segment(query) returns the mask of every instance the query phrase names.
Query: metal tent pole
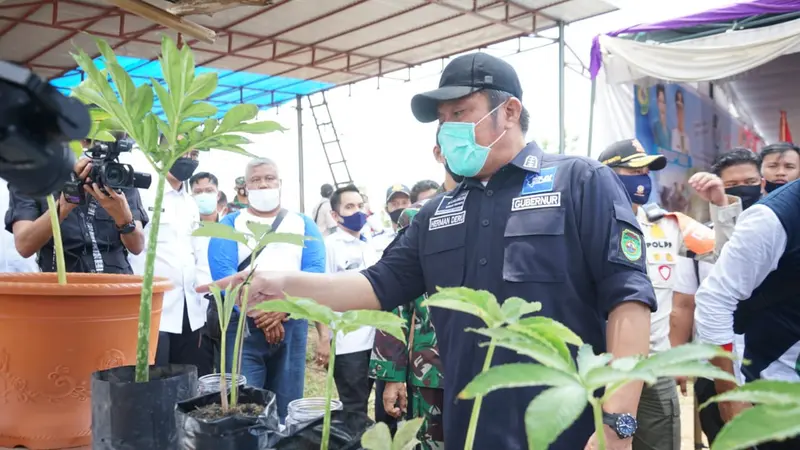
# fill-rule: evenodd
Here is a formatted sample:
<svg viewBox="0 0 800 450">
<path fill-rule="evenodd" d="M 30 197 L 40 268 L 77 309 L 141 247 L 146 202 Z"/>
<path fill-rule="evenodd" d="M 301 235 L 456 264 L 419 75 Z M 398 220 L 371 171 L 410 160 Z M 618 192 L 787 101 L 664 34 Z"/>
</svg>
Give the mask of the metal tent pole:
<svg viewBox="0 0 800 450">
<path fill-rule="evenodd" d="M 299 93 L 296 97 L 297 127 L 298 151 L 299 173 L 299 206 L 301 214 L 305 212 L 304 205 L 304 186 L 305 182 L 304 177 L 304 161 L 303 138 L 302 106 L 302 97 Z"/>
<path fill-rule="evenodd" d="M 558 80 L 559 90 L 558 94 L 559 128 L 559 153 L 564 155 L 565 151 L 566 140 L 565 131 L 565 35 L 564 37 L 565 27 L 563 21 L 558 21 L 558 28 L 559 32 L 558 39 Z"/>
</svg>

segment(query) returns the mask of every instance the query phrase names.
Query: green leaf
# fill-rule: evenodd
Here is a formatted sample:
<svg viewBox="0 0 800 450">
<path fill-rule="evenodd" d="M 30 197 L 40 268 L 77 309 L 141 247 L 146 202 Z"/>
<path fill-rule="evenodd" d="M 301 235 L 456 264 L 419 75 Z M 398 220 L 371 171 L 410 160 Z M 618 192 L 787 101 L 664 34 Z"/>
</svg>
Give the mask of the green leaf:
<svg viewBox="0 0 800 450">
<path fill-rule="evenodd" d="M 566 361 L 558 351 L 547 343 L 535 337 L 520 333 L 515 332 L 507 328 L 484 328 L 482 329 L 466 329 L 468 330 L 488 337 L 494 340 L 495 345 L 514 351 L 522 355 L 528 356 L 536 360 L 540 363 L 546 366 L 568 372 L 572 372 L 573 366 L 570 356 Z"/>
<path fill-rule="evenodd" d="M 545 450 L 568 428 L 573 424 L 582 413 L 588 404 L 587 393 L 581 385 L 574 384 L 549 389 L 536 396 L 526 409 L 525 416 L 525 424 L 529 450 Z"/>
<path fill-rule="evenodd" d="M 362 434 L 361 445 L 365 450 L 392 450 L 392 437 L 388 427 L 384 422 L 379 422 Z"/>
<path fill-rule="evenodd" d="M 504 301 L 501 306 L 501 313 L 505 323 L 513 323 L 518 321 L 522 316 L 541 311 L 541 303 L 537 302 L 530 302 L 518 297 L 511 297 Z"/>
<path fill-rule="evenodd" d="M 219 223 L 202 221 L 199 228 L 192 233 L 192 236 L 201 237 L 211 237 L 225 239 L 235 241 L 247 246 L 249 245 L 246 233 L 238 232 L 235 228 Z"/>
<path fill-rule="evenodd" d="M 243 123 L 234 127 L 231 131 L 258 134 L 263 134 L 279 131 L 281 132 L 289 130 L 283 127 L 282 125 L 274 121 L 261 121 L 259 122 Z"/>
<path fill-rule="evenodd" d="M 94 38 L 98 48 L 105 61 L 105 67 L 118 91 L 123 105 L 127 107 L 134 97 L 136 88 L 130 76 L 119 63 L 113 50 L 107 42 L 102 39 Z M 129 108 L 126 112 L 130 113 Z"/>
<path fill-rule="evenodd" d="M 367 310 L 352 310 L 343 313 L 338 321 L 339 323 L 337 330 L 346 333 L 354 331 L 359 328 L 366 326 L 373 327 L 390 335 L 403 342 L 406 342 L 404 328 L 406 325 L 406 320 L 393 313 L 381 311 Z"/>
<path fill-rule="evenodd" d="M 216 90 L 218 83 L 218 74 L 215 72 L 206 72 L 195 77 L 190 87 L 185 96 L 190 101 L 202 100 L 207 98 Z"/>
<path fill-rule="evenodd" d="M 107 131 L 96 131 L 96 132 L 87 137 L 88 138 L 94 140 L 105 142 L 113 142 L 117 140 L 114 135 Z"/>
<path fill-rule="evenodd" d="M 764 442 L 786 439 L 800 434 L 800 407 L 783 405 L 757 405 L 743 411 L 726 424 L 718 434 L 712 446 L 712 450 L 742 450 Z"/>
<path fill-rule="evenodd" d="M 99 108 L 89 108 L 90 120 L 93 122 L 102 122 L 112 118 L 109 113 Z"/>
<path fill-rule="evenodd" d="M 737 389 L 723 393 L 712 398 L 700 407 L 703 408 L 713 402 L 730 401 L 777 405 L 777 404 L 796 405 L 800 404 L 800 383 L 793 382 L 766 380 L 757 380 L 738 387 Z"/>
<path fill-rule="evenodd" d="M 589 389 L 593 391 L 599 388 L 609 386 L 628 381 L 639 380 L 643 381 L 649 384 L 654 384 L 658 378 L 648 371 L 622 370 L 615 368 L 613 364 L 594 368 L 587 375 L 583 377 L 584 385 Z"/>
<path fill-rule="evenodd" d="M 490 292 L 483 290 L 478 291 L 462 287 L 456 287 L 454 288 L 437 288 L 437 293 L 429 297 L 422 305 L 430 307 L 435 307 L 463 312 L 477 317 L 484 321 L 488 327 L 494 327 L 502 325 L 503 321 L 503 317 L 500 306 L 494 296 Z"/>
<path fill-rule="evenodd" d="M 416 418 L 410 420 L 404 421 L 400 423 L 396 432 L 391 446 L 392 450 L 413 450 L 420 442 L 417 438 L 420 429 L 423 424 L 424 420 L 423 418 Z"/>
<path fill-rule="evenodd" d="M 304 246 L 305 240 L 309 240 L 313 238 L 307 238 L 302 235 L 290 233 L 268 233 L 262 237 L 262 239 L 258 242 L 258 246 L 262 247 L 274 243 L 284 243 L 301 246 Z"/>
<path fill-rule="evenodd" d="M 735 376 L 705 361 L 689 361 L 687 362 L 679 363 L 648 370 L 657 377 L 675 377 L 679 376 L 694 377 L 713 379 L 719 379 L 733 382 L 737 382 Z M 639 370 L 638 364 L 636 370 Z"/>
<path fill-rule="evenodd" d="M 168 127 L 164 130 L 160 125 L 159 127 L 163 133 L 171 139 L 169 132 L 168 124 L 172 124 L 176 121 L 177 114 L 175 110 L 175 106 L 167 90 L 159 83 L 155 79 L 151 78 L 151 82 L 167 120 L 163 124 Z M 175 142 L 169 142 L 170 145 L 175 145 Z"/>
<path fill-rule="evenodd" d="M 539 386 L 567 386 L 576 385 L 580 387 L 578 380 L 568 373 L 560 370 L 533 363 L 511 363 L 492 367 L 474 377 L 457 396 L 462 399 L 471 399 L 478 396 L 482 396 L 499 389 Z"/>
<path fill-rule="evenodd" d="M 154 100 L 153 88 L 147 84 L 143 84 L 136 88 L 132 99 L 129 100 L 126 104 L 131 120 L 138 122 L 144 118 L 146 114 L 152 111 Z"/>
<path fill-rule="evenodd" d="M 225 132 L 229 132 L 236 126 L 241 124 L 242 122 L 252 120 L 257 116 L 258 108 L 256 105 L 248 104 L 238 104 L 230 109 L 224 116 L 222 121 L 216 131 L 219 133 Z"/>
<path fill-rule="evenodd" d="M 213 135 L 218 125 L 218 120 L 213 118 L 209 118 L 204 121 L 203 125 L 203 129 L 202 133 L 203 137 L 209 137 Z"/>
<path fill-rule="evenodd" d="M 614 355 L 608 354 L 595 355 L 591 346 L 592 345 L 585 344 L 579 347 L 577 357 L 578 373 L 582 379 L 586 379 L 588 373 L 595 369 L 607 365 L 612 359 Z"/>
<path fill-rule="evenodd" d="M 209 103 L 205 102 L 195 102 L 185 107 L 182 116 L 183 119 L 190 118 L 204 118 L 211 117 L 216 115 L 218 111 L 217 107 Z"/>
<path fill-rule="evenodd" d="M 687 344 L 662 352 L 656 353 L 643 360 L 637 365 L 637 369 L 650 370 L 657 374 L 659 368 L 686 362 L 709 360 L 716 357 L 727 357 L 733 360 L 734 356 L 732 353 L 726 352 L 718 346 L 703 344 Z"/>
<path fill-rule="evenodd" d="M 152 155 L 157 152 L 159 135 L 158 127 L 155 114 L 149 113 L 144 117 L 142 130 L 141 139 L 138 143 L 141 150 L 147 154 Z"/>
<path fill-rule="evenodd" d="M 538 334 L 544 332 L 572 345 L 579 346 L 583 345 L 582 339 L 566 326 L 559 322 L 547 317 L 537 316 L 522 319 L 516 324 L 510 326 L 515 329 L 519 329 Z"/>
<path fill-rule="evenodd" d="M 332 323 L 339 318 L 331 308 L 319 304 L 310 299 L 298 298 L 287 296 L 285 300 L 273 300 L 267 301 L 255 306 L 256 309 L 268 312 L 283 312 L 291 315 L 293 319 L 305 319 L 310 321 L 319 322 L 327 325 Z"/>
</svg>

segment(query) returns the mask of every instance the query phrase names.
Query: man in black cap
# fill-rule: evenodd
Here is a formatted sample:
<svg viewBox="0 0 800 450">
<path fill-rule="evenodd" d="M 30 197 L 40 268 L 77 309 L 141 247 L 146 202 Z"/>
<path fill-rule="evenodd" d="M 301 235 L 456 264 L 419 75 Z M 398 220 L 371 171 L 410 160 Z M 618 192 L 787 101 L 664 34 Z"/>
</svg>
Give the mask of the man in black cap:
<svg viewBox="0 0 800 450">
<path fill-rule="evenodd" d="M 412 98 L 412 110 L 419 121 L 440 121 L 438 141 L 451 172 L 466 178 L 452 191 L 430 199 L 379 262 L 358 274 L 323 275 L 258 272 L 251 279 L 252 302 L 289 295 L 311 298 L 340 310 L 377 309 L 391 310 L 439 287 L 460 286 L 488 290 L 501 301 L 514 296 L 543 303 L 540 314 L 561 321 L 598 352 L 608 351 L 619 357 L 648 353 L 650 313 L 656 306 L 653 288 L 646 276 L 642 236 L 623 186 L 610 168 L 585 158 L 546 154 L 534 143 L 525 144 L 529 116 L 521 104 L 522 91 L 515 70 L 504 61 L 483 53 L 473 53 L 453 59 L 443 71 L 438 89 Z M 462 312 L 433 308 L 431 312 L 445 373 L 444 400 L 448 412 L 443 418 L 444 440 L 451 449 L 526 450 L 525 410 L 542 389 L 534 387 L 499 390 L 484 397 L 473 447 L 464 447 L 473 402 L 456 399 L 462 388 L 480 372 L 486 355 L 485 337 L 464 330 L 484 326 L 482 320 Z M 604 405 L 606 427 L 603 431 L 610 450 L 629 449 L 642 383 L 632 383 L 619 390 Z M 587 409 L 568 418 L 577 420 L 550 446 L 550 450 L 577 450 L 596 446 L 591 410 Z M 514 352 L 497 348 L 492 365 L 532 361 Z M 247 275 L 242 273 L 220 281 L 222 286 L 243 282 Z"/>
</svg>

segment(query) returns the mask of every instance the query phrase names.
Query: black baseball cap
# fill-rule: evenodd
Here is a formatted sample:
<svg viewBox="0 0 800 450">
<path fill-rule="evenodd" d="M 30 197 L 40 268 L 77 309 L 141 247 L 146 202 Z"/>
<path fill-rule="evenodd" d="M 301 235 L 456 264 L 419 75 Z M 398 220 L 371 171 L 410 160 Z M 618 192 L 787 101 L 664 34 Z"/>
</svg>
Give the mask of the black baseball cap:
<svg viewBox="0 0 800 450">
<path fill-rule="evenodd" d="M 396 194 L 404 194 L 410 198 L 411 194 L 411 190 L 405 185 L 401 184 L 396 184 L 387 189 L 386 196 L 386 200 L 387 204 Z"/>
<path fill-rule="evenodd" d="M 610 167 L 640 168 L 647 167 L 653 171 L 663 170 L 667 164 L 667 160 L 665 156 L 661 155 L 650 155 L 646 153 L 640 142 L 636 139 L 625 139 L 617 142 L 609 146 L 606 150 L 602 152 L 598 159 L 601 163 Z"/>
<path fill-rule="evenodd" d="M 458 99 L 484 89 L 498 90 L 512 95 L 522 101 L 522 89 L 516 72 L 510 64 L 501 59 L 482 52 L 477 52 L 457 57 L 450 61 L 444 69 L 440 78 L 439 89 L 415 95 L 412 99 L 411 106 L 412 111 L 417 120 L 424 123 L 432 122 L 438 119 L 438 106 L 440 102 Z"/>
</svg>

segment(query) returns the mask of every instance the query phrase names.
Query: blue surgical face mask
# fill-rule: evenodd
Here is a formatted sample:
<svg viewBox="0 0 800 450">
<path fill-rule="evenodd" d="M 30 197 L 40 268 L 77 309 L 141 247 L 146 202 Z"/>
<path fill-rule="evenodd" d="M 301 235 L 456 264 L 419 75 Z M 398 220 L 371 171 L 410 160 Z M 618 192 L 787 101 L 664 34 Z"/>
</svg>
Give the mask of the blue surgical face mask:
<svg viewBox="0 0 800 450">
<path fill-rule="evenodd" d="M 352 231 L 357 232 L 362 230 L 366 224 L 367 219 L 367 215 L 362 211 L 358 211 L 350 216 L 341 216 L 342 220 L 341 224 L 346 228 Z"/>
<path fill-rule="evenodd" d="M 632 203 L 639 205 L 643 205 L 646 204 L 650 196 L 652 185 L 650 177 L 646 174 L 641 174 L 639 175 L 618 175 L 631 199 Z"/>
<path fill-rule="evenodd" d="M 472 177 L 479 173 L 485 163 L 492 146 L 505 135 L 506 130 L 488 146 L 481 146 L 476 142 L 475 131 L 476 126 L 500 108 L 501 104 L 495 108 L 475 123 L 463 122 L 446 122 L 442 124 L 438 133 L 438 142 L 449 168 L 457 175 Z"/>
<path fill-rule="evenodd" d="M 218 196 L 216 193 L 200 193 L 193 196 L 198 207 L 200 215 L 209 215 L 215 212 L 217 208 L 217 204 Z"/>
</svg>

